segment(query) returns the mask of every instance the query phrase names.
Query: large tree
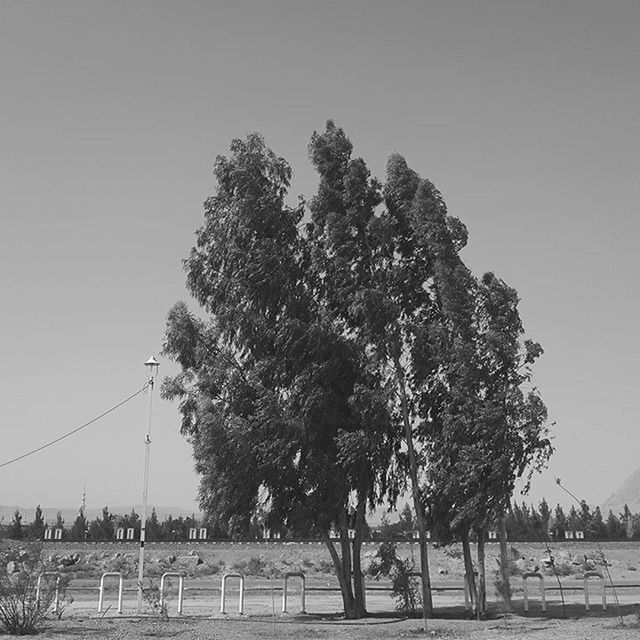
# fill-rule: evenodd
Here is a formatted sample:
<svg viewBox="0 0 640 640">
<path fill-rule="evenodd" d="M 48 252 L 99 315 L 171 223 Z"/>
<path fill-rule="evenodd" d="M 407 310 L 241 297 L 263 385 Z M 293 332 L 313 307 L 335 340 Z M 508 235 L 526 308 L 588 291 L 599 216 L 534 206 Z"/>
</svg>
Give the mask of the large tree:
<svg viewBox="0 0 640 640">
<path fill-rule="evenodd" d="M 269 530 L 322 535 L 334 561 L 348 617 L 359 617 L 365 613 L 359 553 L 366 508 L 387 492 L 387 474 L 393 439 L 377 371 L 368 369 L 354 343 L 336 330 L 333 315 L 327 313 L 319 278 L 299 228 L 303 213 L 302 205 L 290 207 L 285 202 L 291 171 L 286 162 L 267 149 L 260 135 L 252 134 L 245 140 L 234 140 L 229 157 L 217 157 L 214 173 L 218 186 L 216 195 L 205 202 L 205 222 L 197 233 L 197 243 L 185 263 L 188 288 L 206 315 L 198 319 L 182 302 L 175 305 L 168 315 L 165 353 L 179 362 L 181 373 L 163 383 L 163 397 L 180 400 L 182 430 L 193 446 L 196 469 L 201 477 L 200 502 L 209 523 L 227 526 L 233 535 L 246 535 L 254 517 L 261 513 Z M 327 535 L 332 528 L 339 530 L 339 553 Z M 355 541 L 349 539 L 349 529 L 355 529 Z"/>
<path fill-rule="evenodd" d="M 467 551 L 470 530 L 482 535 L 490 519 L 508 506 L 514 480 L 543 459 L 546 442 L 540 423 L 547 415 L 537 393 L 524 394 L 521 388 L 528 378 L 527 368 L 540 352 L 539 346 L 522 340 L 515 293 L 490 273 L 478 283 L 459 257 L 468 237 L 463 223 L 447 214 L 445 202 L 434 185 L 418 176 L 398 154 L 390 157 L 384 186 L 371 176 L 364 160 L 352 157 L 353 146 L 342 129 L 329 120 L 325 130 L 312 136 L 308 154 L 319 176 L 318 190 L 310 203 L 310 223 L 303 225 L 304 202 L 291 207 L 286 200 L 292 169 L 274 154 L 257 133 L 232 143 L 230 156 L 216 159 L 217 193 L 205 202 L 205 219 L 185 266 L 188 289 L 202 309 L 202 318 L 178 302 L 168 315 L 165 353 L 180 365 L 180 373 L 164 382 L 163 397 L 179 400 L 183 432 L 190 440 L 201 481 L 200 502 L 209 524 L 245 536 L 257 519 L 271 530 L 324 536 L 334 563 L 348 617 L 365 613 L 360 554 L 366 509 L 384 501 L 393 504 L 404 489 L 411 491 L 419 536 L 424 616 L 432 614 L 426 531 L 428 518 L 440 517 L 447 536 L 462 538 Z M 330 528 L 340 533 L 337 548 L 328 538 Z M 467 572 L 473 576 L 469 553 L 465 553 Z"/>
<path fill-rule="evenodd" d="M 466 242 L 466 229 L 459 220 L 447 215 L 443 199 L 433 185 L 409 168 L 405 160 L 396 153 L 389 160 L 384 188 L 370 173 L 363 159 L 352 157 L 352 144 L 342 129 L 329 120 L 323 133 L 314 133 L 310 145 L 310 158 L 320 177 L 319 188 L 310 206 L 312 219 L 308 230 L 313 249 L 311 255 L 318 272 L 329 312 L 338 319 L 343 332 L 356 342 L 387 389 L 387 411 L 393 424 L 395 437 L 399 441 L 397 463 L 411 492 L 419 538 L 424 616 L 432 615 L 423 478 L 427 465 L 424 426 L 434 421 L 439 396 L 444 390 L 438 379 L 439 365 L 434 348 L 442 324 L 437 321 L 443 311 L 436 284 L 440 271 L 454 269 L 453 277 L 462 277 L 456 270 L 460 262 L 457 254 Z"/>
<path fill-rule="evenodd" d="M 523 478 L 526 492 L 533 471 L 543 467 L 552 451 L 546 424 L 547 410 L 536 389 L 531 387 L 531 366 L 543 351 L 538 344 L 525 338 L 519 314 L 517 293 L 489 272 L 472 288 L 474 304 L 468 339 L 462 340 L 463 358 L 454 354 L 444 359 L 443 378 L 448 389 L 441 411 L 442 419 L 430 442 L 431 464 L 429 468 L 429 500 L 433 518 L 439 522 L 440 535 L 446 541 L 459 538 L 463 544 L 467 579 L 478 615 L 486 615 L 486 586 L 484 556 L 484 543 L 487 527 L 507 510 L 517 481 Z M 477 536 L 479 582 L 476 590 L 468 536 L 472 531 Z M 503 578 L 508 593 L 507 558 L 502 558 Z"/>
</svg>

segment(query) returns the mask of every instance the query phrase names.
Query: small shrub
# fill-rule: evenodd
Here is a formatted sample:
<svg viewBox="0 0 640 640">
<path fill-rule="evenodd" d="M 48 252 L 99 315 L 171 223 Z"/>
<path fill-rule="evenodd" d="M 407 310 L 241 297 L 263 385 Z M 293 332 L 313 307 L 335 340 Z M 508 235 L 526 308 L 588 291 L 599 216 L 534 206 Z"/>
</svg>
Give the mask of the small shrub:
<svg viewBox="0 0 640 640">
<path fill-rule="evenodd" d="M 133 558 L 123 555 L 116 554 L 110 561 L 108 566 L 108 570 L 114 572 L 120 572 L 125 579 L 135 577 L 137 570 L 136 564 Z"/>
<path fill-rule="evenodd" d="M 444 547 L 444 555 L 452 559 L 459 560 L 463 560 L 463 553 L 462 549 L 455 547 Z"/>
<path fill-rule="evenodd" d="M 391 578 L 392 584 L 392 596 L 396 602 L 396 610 L 414 614 L 422 604 L 421 597 L 421 591 L 417 581 L 411 574 L 415 570 L 413 564 L 410 560 L 402 560 L 397 555 L 395 542 L 385 542 L 380 547 L 368 571 L 377 581 L 382 575 Z"/>
<path fill-rule="evenodd" d="M 329 574 L 334 572 L 334 566 L 333 562 L 325 559 L 321 559 L 316 566 L 316 570 L 321 573 Z"/>
<path fill-rule="evenodd" d="M 98 567 L 96 563 L 84 560 L 77 564 L 67 567 L 59 567 L 58 569 L 62 575 L 75 579 L 93 579 L 100 578 L 103 572 L 100 567 Z"/>
<path fill-rule="evenodd" d="M 155 563 L 149 562 L 151 563 L 145 564 L 145 574 L 151 578 L 156 577 L 156 578 L 160 577 L 167 571 L 161 564 Z"/>
<path fill-rule="evenodd" d="M 142 589 L 143 598 L 147 604 L 153 616 L 163 620 L 168 620 L 168 610 L 167 597 L 163 598 L 162 599 L 159 585 L 155 584 L 151 581 L 149 587 Z M 167 591 L 170 586 L 170 581 L 167 582 Z"/>
<path fill-rule="evenodd" d="M 0 626 L 6 633 L 16 635 L 30 635 L 36 633 L 43 624 L 47 611 L 55 598 L 56 580 L 42 580 L 39 597 L 37 597 L 37 588 L 38 576 L 48 568 L 42 560 L 41 553 L 41 545 L 32 544 L 23 548 L 7 549 L 0 558 Z"/>
<path fill-rule="evenodd" d="M 234 562 L 231 566 L 231 570 L 247 575 L 268 577 L 270 574 L 269 567 L 262 558 L 253 556 L 247 561 L 246 560 Z"/>
<path fill-rule="evenodd" d="M 196 567 L 193 572 L 194 576 L 200 576 L 198 577 L 214 575 L 219 574 L 224 566 L 224 562 L 220 561 L 214 562 L 206 562 Z"/>
<path fill-rule="evenodd" d="M 577 572 L 577 568 L 570 559 L 561 557 L 562 558 L 556 558 L 553 566 L 546 567 L 544 570 L 546 575 L 555 575 L 562 577 L 571 576 Z"/>
</svg>

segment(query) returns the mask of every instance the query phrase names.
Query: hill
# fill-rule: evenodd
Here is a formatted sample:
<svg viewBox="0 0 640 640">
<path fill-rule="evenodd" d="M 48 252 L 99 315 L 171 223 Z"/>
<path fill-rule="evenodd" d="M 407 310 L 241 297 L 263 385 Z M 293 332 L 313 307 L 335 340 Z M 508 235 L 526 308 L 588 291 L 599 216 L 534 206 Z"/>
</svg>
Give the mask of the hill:
<svg viewBox="0 0 640 640">
<path fill-rule="evenodd" d="M 624 504 L 627 504 L 632 513 L 640 513 L 640 467 L 628 477 L 619 489 L 614 492 L 601 506 L 602 513 L 605 519 L 610 509 L 616 515 L 624 511 Z"/>
</svg>

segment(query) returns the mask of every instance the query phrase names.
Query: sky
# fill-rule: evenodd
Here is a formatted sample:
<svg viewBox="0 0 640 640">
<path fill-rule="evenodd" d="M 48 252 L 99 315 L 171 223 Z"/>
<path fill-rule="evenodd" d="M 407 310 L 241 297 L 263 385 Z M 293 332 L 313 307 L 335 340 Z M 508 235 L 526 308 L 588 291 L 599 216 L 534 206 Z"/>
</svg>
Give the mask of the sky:
<svg viewBox="0 0 640 640">
<path fill-rule="evenodd" d="M 216 155 L 228 153 L 230 141 L 255 130 L 294 167 L 291 195 L 311 197 L 318 183 L 306 155 L 309 138 L 331 118 L 343 127 L 374 174 L 383 179 L 387 157 L 396 151 L 441 190 L 450 211 L 469 227 L 469 243 L 462 256 L 477 276 L 490 269 L 519 291 L 525 331 L 545 349 L 533 377 L 548 407 L 556 451 L 545 474 L 535 479 L 530 496 L 517 499 L 568 503 L 552 479 L 556 474 L 570 490 L 594 504 L 602 502 L 640 465 L 637 404 L 640 304 L 637 296 L 640 183 L 640 4 L 635 1 L 411 1 L 128 2 L 3 0 L 0 10 L 0 294 L 0 464 L 80 426 L 141 388 L 147 379 L 143 364 L 152 353 L 161 361 L 160 378 L 176 370 L 161 354 L 167 310 L 180 299 L 197 309 L 186 290 L 182 263 L 203 220 L 203 201 L 216 191 L 212 171 Z M 115 412 L 55 446 L 0 469 L 0 504 L 78 507 L 84 485 L 90 507 L 141 503 L 147 396 L 139 395 Z M 178 407 L 153 396 L 149 502 L 196 509 L 197 487 L 189 445 L 180 434 Z"/>
</svg>

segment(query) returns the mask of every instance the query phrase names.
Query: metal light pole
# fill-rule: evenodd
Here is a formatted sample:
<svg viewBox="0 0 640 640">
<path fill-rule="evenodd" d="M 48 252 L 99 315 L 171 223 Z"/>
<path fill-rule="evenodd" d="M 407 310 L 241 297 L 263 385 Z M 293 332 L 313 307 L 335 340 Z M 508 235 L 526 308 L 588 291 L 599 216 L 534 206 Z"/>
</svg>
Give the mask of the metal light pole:
<svg viewBox="0 0 640 640">
<path fill-rule="evenodd" d="M 145 534 L 147 511 L 148 482 L 150 446 L 152 397 L 154 385 L 154 379 L 160 365 L 152 355 L 145 364 L 148 377 L 148 391 L 147 420 L 145 442 L 145 455 L 144 472 L 143 495 L 140 536 L 139 560 L 138 583 L 138 591 L 137 612 L 140 616 L 142 612 L 143 591 Z"/>
</svg>

